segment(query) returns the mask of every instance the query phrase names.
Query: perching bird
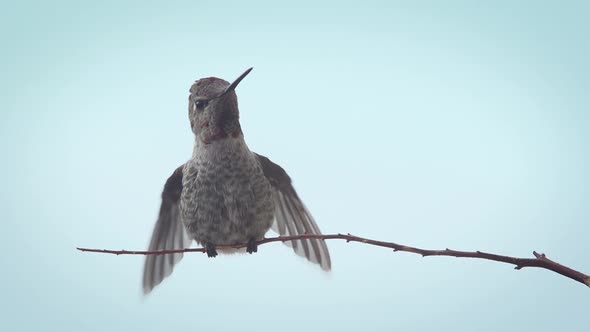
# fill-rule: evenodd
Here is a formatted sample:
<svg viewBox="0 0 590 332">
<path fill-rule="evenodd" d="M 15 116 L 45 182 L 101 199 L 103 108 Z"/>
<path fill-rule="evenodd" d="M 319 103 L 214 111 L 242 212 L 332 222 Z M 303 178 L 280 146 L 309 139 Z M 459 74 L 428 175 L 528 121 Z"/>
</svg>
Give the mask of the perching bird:
<svg viewBox="0 0 590 332">
<path fill-rule="evenodd" d="M 280 235 L 320 234 L 319 228 L 293 188 L 290 178 L 282 168 L 265 157 L 250 151 L 245 142 L 239 120 L 237 96 L 234 90 L 243 78 L 251 72 L 251 67 L 230 84 L 225 80 L 213 77 L 199 79 L 190 87 L 189 106 L 189 118 L 195 141 L 192 158 L 176 169 L 166 182 L 162 195 L 162 203 L 149 246 L 149 251 L 188 248 L 193 239 L 206 248 L 208 257 L 215 257 L 217 253 L 216 246 L 247 243 L 247 253 L 257 252 L 256 242 L 264 238 L 265 233 L 271 228 Z M 146 295 L 172 273 L 175 264 L 181 260 L 183 253 L 146 256 L 143 277 L 143 290 Z M 306 239 L 284 242 L 292 247 L 296 253 L 319 265 L 326 271 L 330 270 L 331 264 L 328 248 L 323 240 Z"/>
</svg>

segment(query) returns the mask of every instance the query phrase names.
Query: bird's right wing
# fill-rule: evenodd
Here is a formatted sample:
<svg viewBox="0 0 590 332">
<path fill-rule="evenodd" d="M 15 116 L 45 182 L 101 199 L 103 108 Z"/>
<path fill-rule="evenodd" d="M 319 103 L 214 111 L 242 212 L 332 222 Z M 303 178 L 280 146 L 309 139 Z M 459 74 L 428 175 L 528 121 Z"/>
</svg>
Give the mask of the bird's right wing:
<svg viewBox="0 0 590 332">
<path fill-rule="evenodd" d="M 167 180 L 162 193 L 162 201 L 157 221 L 155 225 L 148 249 L 150 251 L 176 249 L 183 249 L 190 246 L 191 240 L 186 231 L 180 217 L 179 205 L 182 188 L 183 165 L 180 165 Z M 154 255 L 147 255 L 145 261 L 143 276 L 143 291 L 146 295 L 172 273 L 175 264 L 179 262 L 183 256 L 182 252 L 176 254 Z"/>
</svg>

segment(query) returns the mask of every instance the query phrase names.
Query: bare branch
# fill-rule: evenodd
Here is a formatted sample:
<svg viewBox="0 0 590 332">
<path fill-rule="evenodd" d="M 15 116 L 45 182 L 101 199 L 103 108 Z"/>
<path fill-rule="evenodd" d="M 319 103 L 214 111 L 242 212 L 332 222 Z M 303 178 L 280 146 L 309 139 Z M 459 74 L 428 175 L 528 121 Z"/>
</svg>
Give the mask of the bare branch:
<svg viewBox="0 0 590 332">
<path fill-rule="evenodd" d="M 478 251 L 473 252 L 452 250 L 451 249 L 437 250 L 423 249 L 399 244 L 391 242 L 386 242 L 368 239 L 348 234 L 336 234 L 318 235 L 306 234 L 304 235 L 266 238 L 256 243 L 259 245 L 274 242 L 282 242 L 305 239 L 319 239 L 328 240 L 337 239 L 346 240 L 346 242 L 358 242 L 376 246 L 390 248 L 394 251 L 400 251 L 418 254 L 424 257 L 429 256 L 450 256 L 454 257 L 482 259 L 500 262 L 515 265 L 515 269 L 519 270 L 526 267 L 535 267 L 549 270 L 584 284 L 590 288 L 590 276 L 560 264 L 548 258 L 544 254 L 533 251 L 534 258 L 520 258 L 500 255 Z M 180 253 L 197 252 L 206 253 L 206 248 L 191 248 L 170 250 L 152 251 L 136 251 L 81 248 L 75 249 L 85 252 L 91 252 L 120 255 L 154 255 Z M 247 243 L 229 246 L 216 246 L 220 249 L 227 248 L 232 248 L 237 249 L 246 247 Z"/>
</svg>

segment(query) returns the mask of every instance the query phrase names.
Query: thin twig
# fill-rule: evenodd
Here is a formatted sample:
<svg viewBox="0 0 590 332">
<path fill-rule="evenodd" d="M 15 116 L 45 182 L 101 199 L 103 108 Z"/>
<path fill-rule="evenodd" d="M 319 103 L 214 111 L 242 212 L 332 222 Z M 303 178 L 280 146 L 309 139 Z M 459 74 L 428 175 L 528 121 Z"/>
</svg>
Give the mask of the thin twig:
<svg viewBox="0 0 590 332">
<path fill-rule="evenodd" d="M 467 258 L 485 259 L 515 265 L 515 269 L 519 270 L 526 267 L 535 267 L 549 270 L 584 284 L 590 288 L 590 276 L 565 266 L 547 258 L 544 254 L 533 251 L 535 258 L 520 258 L 500 255 L 478 251 L 473 252 L 452 250 L 447 248 L 443 250 L 435 250 L 423 249 L 399 244 L 391 242 L 386 242 L 368 239 L 348 234 L 336 234 L 318 235 L 307 234 L 303 235 L 266 238 L 256 243 L 259 245 L 274 242 L 282 242 L 305 239 L 321 239 L 325 240 L 338 239 L 345 240 L 348 242 L 358 242 L 376 246 L 390 248 L 396 251 L 408 252 L 425 256 L 447 256 Z M 206 248 L 193 248 L 153 251 L 136 251 L 81 248 L 75 249 L 85 252 L 91 252 L 120 255 L 153 255 L 178 253 L 199 252 L 206 253 Z M 247 246 L 247 244 L 239 244 L 228 246 L 217 246 L 218 249 L 229 248 L 239 249 Z"/>
</svg>

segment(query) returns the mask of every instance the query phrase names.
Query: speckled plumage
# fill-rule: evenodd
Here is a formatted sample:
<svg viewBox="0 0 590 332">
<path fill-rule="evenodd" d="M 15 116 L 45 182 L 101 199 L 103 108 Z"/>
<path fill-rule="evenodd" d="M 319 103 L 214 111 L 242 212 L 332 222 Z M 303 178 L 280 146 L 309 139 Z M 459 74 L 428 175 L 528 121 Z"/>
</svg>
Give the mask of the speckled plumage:
<svg viewBox="0 0 590 332">
<path fill-rule="evenodd" d="M 189 98 L 189 118 L 191 129 L 195 135 L 195 145 L 191 159 L 177 168 L 167 180 L 163 190 L 160 211 L 148 249 L 152 251 L 158 250 L 187 248 L 193 239 L 205 247 L 210 258 L 217 255 L 216 246 L 248 243 L 247 251 L 251 253 L 256 251 L 255 241 L 261 240 L 270 228 L 281 235 L 320 234 L 320 230 L 293 187 L 290 178 L 282 168 L 265 157 L 250 151 L 245 142 L 240 125 L 237 98 L 234 89 L 251 70 L 249 69 L 231 84 L 219 78 L 211 77 L 198 80 L 191 86 Z M 182 259 L 182 254 L 146 255 L 143 277 L 143 291 L 147 294 L 173 272 L 174 265 Z M 323 240 L 314 239 L 284 242 L 298 254 L 319 265 L 327 272 L 332 267 L 327 246 Z"/>
<path fill-rule="evenodd" d="M 182 220 L 190 235 L 198 242 L 204 245 L 227 245 L 243 243 L 253 240 L 260 240 L 270 228 L 273 221 L 274 208 L 270 183 L 265 177 L 255 155 L 248 149 L 241 135 L 236 138 L 227 138 L 211 144 L 197 144 L 192 159 L 185 164 L 183 171 L 183 189 L 180 201 L 180 208 Z"/>
</svg>

